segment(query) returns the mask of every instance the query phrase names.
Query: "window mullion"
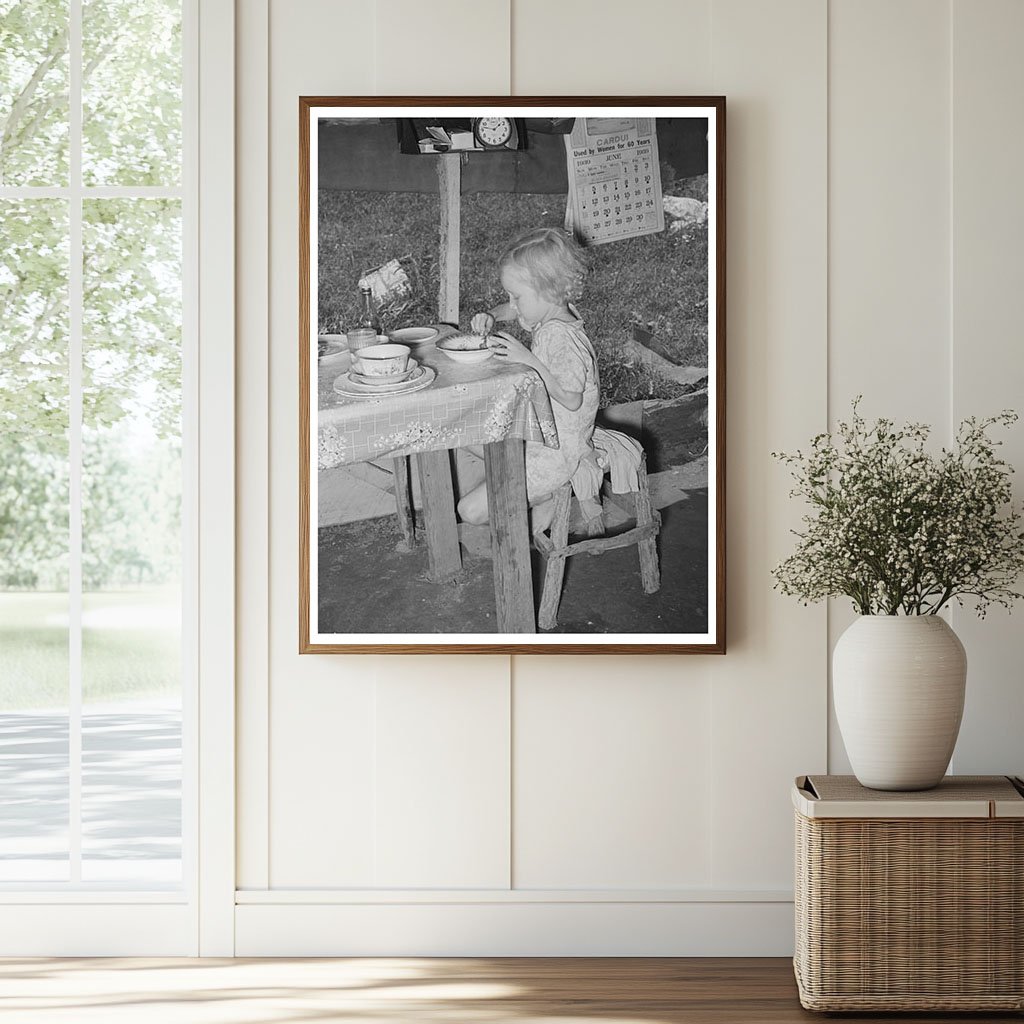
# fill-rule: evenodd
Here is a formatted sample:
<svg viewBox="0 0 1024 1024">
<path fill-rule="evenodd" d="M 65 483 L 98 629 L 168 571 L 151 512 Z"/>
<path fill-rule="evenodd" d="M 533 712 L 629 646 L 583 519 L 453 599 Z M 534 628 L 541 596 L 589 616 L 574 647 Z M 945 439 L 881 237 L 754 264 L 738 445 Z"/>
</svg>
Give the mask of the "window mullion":
<svg viewBox="0 0 1024 1024">
<path fill-rule="evenodd" d="M 82 469 L 83 403 L 82 399 L 83 307 L 84 296 L 83 277 L 82 98 L 82 0 L 70 0 L 69 49 L 69 372 L 69 458 L 70 480 L 69 543 L 69 833 L 70 883 L 80 885 L 82 874 L 82 610 L 83 592 L 82 567 Z"/>
</svg>

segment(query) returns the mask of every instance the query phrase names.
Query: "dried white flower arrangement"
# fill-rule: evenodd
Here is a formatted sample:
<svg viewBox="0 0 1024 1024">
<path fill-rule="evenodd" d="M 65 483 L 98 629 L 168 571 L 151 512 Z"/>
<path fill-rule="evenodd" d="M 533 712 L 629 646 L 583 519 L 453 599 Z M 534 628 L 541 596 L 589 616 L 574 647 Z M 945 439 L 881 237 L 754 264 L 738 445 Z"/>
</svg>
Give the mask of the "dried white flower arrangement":
<svg viewBox="0 0 1024 1024">
<path fill-rule="evenodd" d="M 883 418 L 870 427 L 858 412 L 859 398 L 853 402 L 852 422 L 839 424 L 837 434 L 824 433 L 814 438 L 809 452 L 773 453 L 773 457 L 788 465 L 796 483 L 791 495 L 804 497 L 810 504 L 795 552 L 773 570 L 777 589 L 807 603 L 835 596 L 850 596 L 858 612 L 865 615 L 934 615 L 950 601 L 971 598 L 981 618 L 993 603 L 1008 608 L 1023 595 L 1015 589 L 1024 566 L 1024 518 L 1012 502 L 1010 466 L 994 452 L 1001 443 L 987 436 L 991 426 L 1009 427 L 1019 418 L 1011 410 L 983 419 L 967 418 L 960 425 L 953 448 L 933 455 L 925 450 L 930 428 L 916 422 L 898 428 Z"/>
</svg>

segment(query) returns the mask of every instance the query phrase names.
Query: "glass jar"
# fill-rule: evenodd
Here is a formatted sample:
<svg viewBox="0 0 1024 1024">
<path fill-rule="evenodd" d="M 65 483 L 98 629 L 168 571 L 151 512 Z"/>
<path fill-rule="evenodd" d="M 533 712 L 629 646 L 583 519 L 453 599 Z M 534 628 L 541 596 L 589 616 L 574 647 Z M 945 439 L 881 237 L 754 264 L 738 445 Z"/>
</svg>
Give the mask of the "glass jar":
<svg viewBox="0 0 1024 1024">
<path fill-rule="evenodd" d="M 371 328 L 357 326 L 349 330 L 346 334 L 348 342 L 348 348 L 351 353 L 355 353 L 361 349 L 370 346 L 375 345 L 379 343 L 378 334 Z"/>
</svg>

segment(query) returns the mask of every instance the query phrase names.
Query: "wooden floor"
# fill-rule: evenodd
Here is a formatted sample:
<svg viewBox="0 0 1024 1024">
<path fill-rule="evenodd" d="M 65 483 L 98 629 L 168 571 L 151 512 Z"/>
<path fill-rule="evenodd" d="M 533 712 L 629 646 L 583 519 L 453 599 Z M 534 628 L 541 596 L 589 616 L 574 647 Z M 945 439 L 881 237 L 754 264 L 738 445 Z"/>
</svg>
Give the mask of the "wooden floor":
<svg viewBox="0 0 1024 1024">
<path fill-rule="evenodd" d="M 419 959 L 292 959 L 252 960 L 132 959 L 0 959 L 0 1021 L 4 1024 L 318 1024 L 337 1021 L 364 1024 L 455 1022 L 470 1024 L 736 1024 L 740 1022 L 801 1022 L 835 1019 L 800 1009 L 789 959 Z M 1021 1024 L 1022 1014 L 845 1015 L 849 1021 L 979 1021 Z"/>
</svg>

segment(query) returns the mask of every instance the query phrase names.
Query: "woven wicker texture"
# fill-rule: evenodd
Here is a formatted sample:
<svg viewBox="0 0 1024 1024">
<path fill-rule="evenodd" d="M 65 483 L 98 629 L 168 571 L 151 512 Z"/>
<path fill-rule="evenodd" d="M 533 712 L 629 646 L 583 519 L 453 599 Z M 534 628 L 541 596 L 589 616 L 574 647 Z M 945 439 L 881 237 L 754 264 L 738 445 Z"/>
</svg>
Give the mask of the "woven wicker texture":
<svg viewBox="0 0 1024 1024">
<path fill-rule="evenodd" d="M 978 800 L 982 801 L 1023 799 L 1009 779 L 989 776 L 965 776 L 947 777 L 935 788 L 922 791 L 883 791 L 868 789 L 860 785 L 854 776 L 824 776 L 817 775 L 807 777 L 820 800 L 866 800 L 876 803 L 880 801 L 906 802 L 962 800 Z"/>
<path fill-rule="evenodd" d="M 802 1005 L 807 1009 L 831 1011 L 1024 1009 L 1024 820 L 990 818 L 968 819 L 811 819 L 796 813 L 796 950 L 794 965 Z M 970 788 L 975 780 L 959 780 Z"/>
</svg>

